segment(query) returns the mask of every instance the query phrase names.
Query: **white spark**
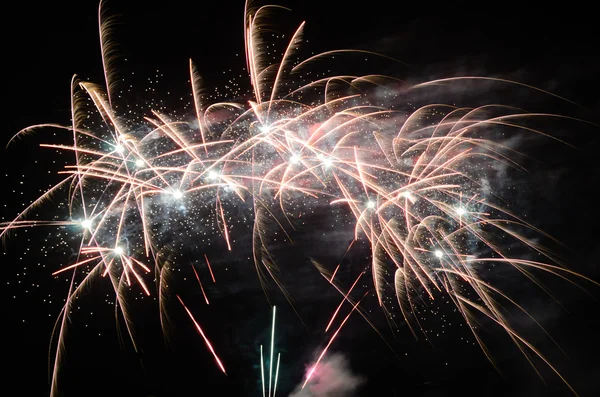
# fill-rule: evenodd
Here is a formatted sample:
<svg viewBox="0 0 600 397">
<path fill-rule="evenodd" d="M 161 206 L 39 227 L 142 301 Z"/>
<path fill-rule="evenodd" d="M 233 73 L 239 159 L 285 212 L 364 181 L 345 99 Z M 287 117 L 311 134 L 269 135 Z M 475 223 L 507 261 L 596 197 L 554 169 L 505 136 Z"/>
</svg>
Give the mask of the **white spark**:
<svg viewBox="0 0 600 397">
<path fill-rule="evenodd" d="M 172 193 L 173 197 L 176 199 L 181 199 L 183 196 L 183 192 L 182 192 L 179 190 L 174 190 Z"/>
</svg>

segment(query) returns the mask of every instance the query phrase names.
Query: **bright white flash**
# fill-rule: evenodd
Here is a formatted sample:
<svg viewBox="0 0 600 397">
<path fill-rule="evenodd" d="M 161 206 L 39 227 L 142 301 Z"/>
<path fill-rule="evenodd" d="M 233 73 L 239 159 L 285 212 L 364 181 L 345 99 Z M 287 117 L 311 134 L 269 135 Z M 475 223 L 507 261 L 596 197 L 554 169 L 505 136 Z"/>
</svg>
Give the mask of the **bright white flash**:
<svg viewBox="0 0 600 397">
<path fill-rule="evenodd" d="M 367 207 L 371 209 L 375 208 L 376 204 L 374 201 L 369 201 L 368 200 Z"/>
<path fill-rule="evenodd" d="M 114 247 L 114 253 L 117 255 L 122 255 L 124 252 L 123 248 L 119 246 L 118 245 L 115 249 Z"/>
<path fill-rule="evenodd" d="M 214 180 L 218 179 L 219 175 L 219 173 L 215 171 L 209 171 L 208 175 L 208 179 Z"/>
<path fill-rule="evenodd" d="M 272 127 L 269 125 L 261 125 L 259 128 L 259 129 L 262 133 L 266 133 L 270 132 L 270 131 Z"/>
<path fill-rule="evenodd" d="M 333 163 L 333 161 L 329 158 L 324 158 L 323 161 L 324 166 L 326 167 L 330 167 Z"/>
<path fill-rule="evenodd" d="M 81 227 L 85 229 L 90 229 L 92 225 L 92 224 L 91 220 L 87 219 L 86 219 L 82 221 L 81 222 Z"/>
<path fill-rule="evenodd" d="M 462 207 L 459 207 L 455 210 L 458 215 L 461 216 L 465 215 L 467 211 Z"/>
<path fill-rule="evenodd" d="M 123 153 L 125 149 L 122 145 L 118 144 L 114 147 L 115 152 L 119 153 Z"/>
<path fill-rule="evenodd" d="M 407 199 L 411 201 L 414 201 L 414 197 L 409 191 L 405 191 L 401 193 L 401 195 L 402 197 Z"/>
<path fill-rule="evenodd" d="M 300 161 L 300 157 L 297 155 L 295 154 L 290 157 L 290 161 L 295 164 L 299 163 Z"/>
<path fill-rule="evenodd" d="M 179 190 L 174 190 L 172 194 L 175 199 L 181 199 L 183 196 L 183 192 L 182 192 Z"/>
<path fill-rule="evenodd" d="M 145 164 L 143 160 L 141 159 L 137 159 L 135 162 L 136 167 L 140 168 L 145 166 Z"/>
<path fill-rule="evenodd" d="M 441 250 L 436 250 L 434 253 L 434 255 L 438 258 L 442 258 L 444 254 L 443 253 Z"/>
</svg>

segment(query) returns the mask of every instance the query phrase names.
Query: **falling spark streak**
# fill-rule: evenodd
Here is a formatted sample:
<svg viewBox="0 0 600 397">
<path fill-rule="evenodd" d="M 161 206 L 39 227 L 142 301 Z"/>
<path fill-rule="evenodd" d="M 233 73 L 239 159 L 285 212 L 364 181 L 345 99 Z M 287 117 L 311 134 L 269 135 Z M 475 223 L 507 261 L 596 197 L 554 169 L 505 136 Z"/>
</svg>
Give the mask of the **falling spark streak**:
<svg viewBox="0 0 600 397">
<path fill-rule="evenodd" d="M 351 315 L 361 302 L 369 293 L 369 291 L 363 295 L 363 297 L 354 304 L 350 312 L 344 319 L 338 328 L 335 332 L 330 339 L 328 343 L 319 356 L 317 360 L 310 370 L 302 387 L 303 390 L 307 383 L 309 381 L 321 360 L 324 356 L 332 343 L 342 328 Z"/>
<path fill-rule="evenodd" d="M 338 306 L 327 326 L 325 330 L 325 332 L 327 332 L 332 324 L 343 304 L 348 298 L 354 288 L 364 273 L 365 272 L 361 272 L 346 294 L 344 295 L 342 300 Z"/>
<path fill-rule="evenodd" d="M 225 369 L 221 361 L 216 354 L 214 350 L 212 345 L 195 319 L 190 311 L 179 296 L 177 294 L 177 297 L 186 311 L 188 315 L 196 327 L 213 356 L 216 362 L 224 374 L 226 374 Z"/>
<path fill-rule="evenodd" d="M 192 263 L 192 268 L 194 272 L 196 278 L 199 284 L 200 288 L 205 300 L 207 305 L 209 305 L 209 301 L 206 294 L 201 281 L 197 272 L 193 264 Z"/>
<path fill-rule="evenodd" d="M 340 260 L 340 261 L 336 267 L 329 281 L 331 283 L 333 283 L 335 277 L 340 267 L 343 260 L 350 250 L 352 246 L 355 242 L 357 240 L 352 240 L 341 259 Z"/>
<path fill-rule="evenodd" d="M 208 259 L 207 255 L 205 254 L 204 253 L 204 257 L 208 268 L 213 282 L 216 282 L 216 280 L 213 273 L 212 268 Z"/>
</svg>

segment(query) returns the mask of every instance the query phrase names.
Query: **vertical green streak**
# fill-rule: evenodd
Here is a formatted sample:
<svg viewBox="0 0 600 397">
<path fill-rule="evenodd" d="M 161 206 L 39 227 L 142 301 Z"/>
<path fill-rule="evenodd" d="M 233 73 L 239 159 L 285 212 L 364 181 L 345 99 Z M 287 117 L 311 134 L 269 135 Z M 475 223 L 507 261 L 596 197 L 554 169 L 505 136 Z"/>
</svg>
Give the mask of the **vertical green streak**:
<svg viewBox="0 0 600 397">
<path fill-rule="evenodd" d="M 264 346 L 260 345 L 260 349 L 261 355 L 260 359 L 261 365 L 261 371 L 262 385 L 263 397 L 265 397 L 265 383 L 264 368 L 263 351 L 263 347 Z"/>
<path fill-rule="evenodd" d="M 277 363 L 275 375 L 275 379 L 274 384 L 273 393 L 272 397 L 275 397 L 276 390 L 278 378 L 279 369 L 280 359 L 280 354 L 282 353 L 278 353 Z"/>
<path fill-rule="evenodd" d="M 272 328 L 271 343 L 270 357 L 269 366 L 269 392 L 268 397 L 272 397 L 271 392 L 272 384 L 273 356 L 274 344 L 275 324 L 275 320 L 276 308 L 274 305 L 273 310 Z"/>
</svg>

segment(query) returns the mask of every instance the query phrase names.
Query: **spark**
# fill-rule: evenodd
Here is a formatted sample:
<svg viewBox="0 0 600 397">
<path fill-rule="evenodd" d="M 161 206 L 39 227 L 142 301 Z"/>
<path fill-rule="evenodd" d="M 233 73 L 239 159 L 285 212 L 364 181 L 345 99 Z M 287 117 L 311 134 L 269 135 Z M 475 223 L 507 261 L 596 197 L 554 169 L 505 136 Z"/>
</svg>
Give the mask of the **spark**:
<svg viewBox="0 0 600 397">
<path fill-rule="evenodd" d="M 200 326 L 190 311 L 179 296 L 177 297 L 187 313 L 190 318 L 196 327 L 197 330 L 203 338 L 206 345 L 212 354 L 217 364 L 224 374 L 226 374 L 225 369 L 221 361 L 217 355 L 212 345 L 208 339 Z"/>
<path fill-rule="evenodd" d="M 220 174 L 216 171 L 212 171 L 212 170 L 208 172 L 208 174 L 207 178 L 210 180 L 218 180 L 220 176 Z"/>
<path fill-rule="evenodd" d="M 265 134 L 270 132 L 272 130 L 272 126 L 268 125 L 261 125 L 259 128 L 260 132 Z"/>
<path fill-rule="evenodd" d="M 467 213 L 466 209 L 462 207 L 457 207 L 459 208 L 455 208 L 457 209 L 455 210 L 458 215 L 461 216 L 465 215 Z"/>
</svg>

